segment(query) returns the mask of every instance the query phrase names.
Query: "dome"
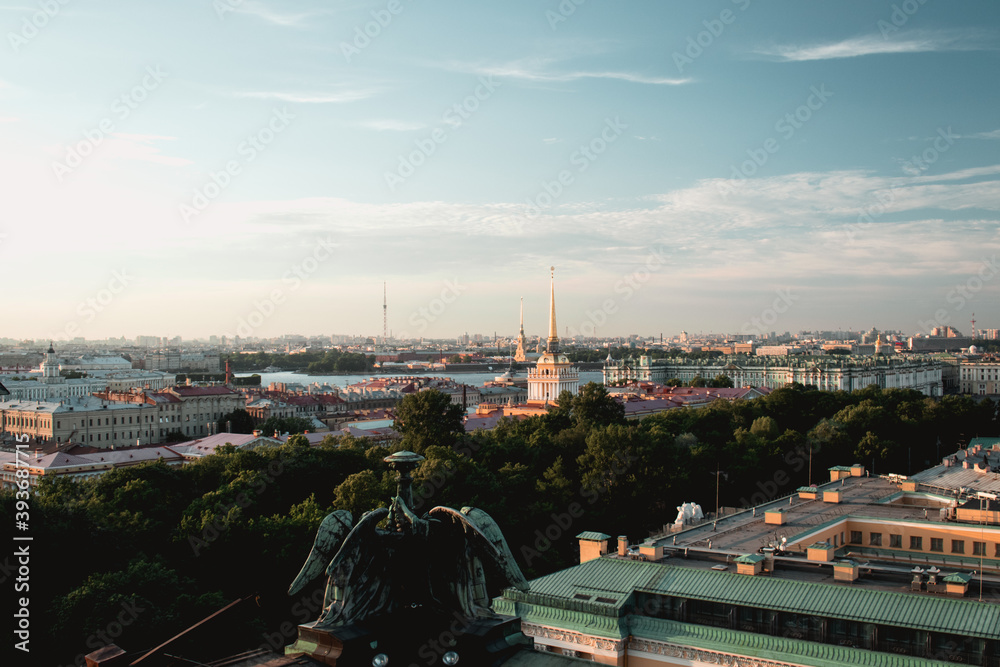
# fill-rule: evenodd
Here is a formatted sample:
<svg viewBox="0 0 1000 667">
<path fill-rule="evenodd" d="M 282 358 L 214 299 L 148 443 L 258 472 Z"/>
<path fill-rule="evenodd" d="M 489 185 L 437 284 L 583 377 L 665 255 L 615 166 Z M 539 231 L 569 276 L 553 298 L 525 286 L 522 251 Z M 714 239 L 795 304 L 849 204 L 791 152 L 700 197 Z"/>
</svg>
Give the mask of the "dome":
<svg viewBox="0 0 1000 667">
<path fill-rule="evenodd" d="M 968 353 L 971 355 L 975 355 L 979 354 L 979 352 L 978 348 L 974 345 L 973 345 L 969 347 L 969 349 Z"/>
</svg>

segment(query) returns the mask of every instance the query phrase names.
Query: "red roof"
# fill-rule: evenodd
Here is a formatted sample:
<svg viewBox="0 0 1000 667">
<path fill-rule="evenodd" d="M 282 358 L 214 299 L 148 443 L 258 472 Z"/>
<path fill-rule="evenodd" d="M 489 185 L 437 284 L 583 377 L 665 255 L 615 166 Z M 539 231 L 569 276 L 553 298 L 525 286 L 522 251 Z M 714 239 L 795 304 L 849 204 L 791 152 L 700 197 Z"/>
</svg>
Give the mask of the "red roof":
<svg viewBox="0 0 1000 667">
<path fill-rule="evenodd" d="M 221 395 L 236 395 L 237 393 L 225 386 L 217 385 L 208 387 L 186 386 L 176 386 L 169 389 L 168 391 L 180 396 L 198 396 Z"/>
</svg>

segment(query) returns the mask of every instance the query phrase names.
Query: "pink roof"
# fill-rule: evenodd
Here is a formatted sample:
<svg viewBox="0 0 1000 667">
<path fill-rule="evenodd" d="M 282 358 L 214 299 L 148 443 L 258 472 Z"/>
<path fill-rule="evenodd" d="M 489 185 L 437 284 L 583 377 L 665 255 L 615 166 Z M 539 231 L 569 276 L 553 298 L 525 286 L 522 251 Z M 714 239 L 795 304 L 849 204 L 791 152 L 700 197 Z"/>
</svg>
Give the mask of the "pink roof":
<svg viewBox="0 0 1000 667">
<path fill-rule="evenodd" d="M 147 393 L 147 402 L 154 403 L 181 403 L 180 399 L 172 394 L 157 392 Z"/>
<path fill-rule="evenodd" d="M 198 396 L 221 395 L 236 395 L 237 393 L 225 386 L 217 385 L 208 387 L 184 386 L 176 386 L 167 390 L 181 396 Z"/>
</svg>

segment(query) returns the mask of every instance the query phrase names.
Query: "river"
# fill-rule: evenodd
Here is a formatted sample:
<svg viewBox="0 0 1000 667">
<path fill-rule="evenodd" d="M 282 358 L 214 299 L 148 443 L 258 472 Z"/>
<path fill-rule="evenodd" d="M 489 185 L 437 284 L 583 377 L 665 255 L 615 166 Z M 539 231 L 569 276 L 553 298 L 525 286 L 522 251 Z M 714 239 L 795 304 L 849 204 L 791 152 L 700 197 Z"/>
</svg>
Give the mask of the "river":
<svg viewBox="0 0 1000 667">
<path fill-rule="evenodd" d="M 261 387 L 265 388 L 272 383 L 299 383 L 307 386 L 312 383 L 327 383 L 333 385 L 337 385 L 342 388 L 362 381 L 372 377 L 383 378 L 399 376 L 440 377 L 450 378 L 458 382 L 478 387 L 502 374 L 505 370 L 500 366 L 496 366 L 497 370 L 490 372 L 449 373 L 444 371 L 416 371 L 377 375 L 365 374 L 325 375 L 310 375 L 292 372 L 258 373 L 261 377 Z M 581 386 L 590 382 L 603 383 L 603 377 L 601 371 L 583 371 L 579 373 Z M 233 374 L 237 377 L 246 377 L 254 374 L 250 371 Z"/>
</svg>

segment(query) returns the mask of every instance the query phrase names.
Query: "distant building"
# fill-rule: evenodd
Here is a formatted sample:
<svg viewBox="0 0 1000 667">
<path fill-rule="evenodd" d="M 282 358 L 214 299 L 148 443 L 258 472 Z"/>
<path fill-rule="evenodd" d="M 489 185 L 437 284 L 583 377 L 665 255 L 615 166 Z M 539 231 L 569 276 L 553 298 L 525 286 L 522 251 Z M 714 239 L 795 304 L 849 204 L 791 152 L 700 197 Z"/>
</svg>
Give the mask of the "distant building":
<svg viewBox="0 0 1000 667">
<path fill-rule="evenodd" d="M 523 633 L 533 639 L 536 650 L 608 665 L 751 665 L 765 667 L 852 665 L 907 667 L 953 664 L 997 665 L 1000 654 L 1000 525 L 980 523 L 983 514 L 1000 514 L 985 501 L 941 493 L 909 479 L 870 477 L 862 465 L 832 467 L 829 481 L 735 514 L 671 526 L 663 535 L 636 542 L 594 531 L 578 533 L 581 564 L 531 581 L 527 592 L 509 588 L 493 603 L 496 613 L 521 617 Z M 532 545 L 520 549 L 525 558 L 534 554 Z"/>
<path fill-rule="evenodd" d="M 160 442 L 155 410 L 151 405 L 119 403 L 92 396 L 86 396 L 46 402 L 36 401 L 13 400 L 0 402 L 0 436 L 5 438 L 28 435 L 34 443 L 54 442 L 59 443 L 75 442 L 101 448 L 123 447 Z"/>
<path fill-rule="evenodd" d="M 575 395 L 579 392 L 579 372 L 569 361 L 565 355 L 559 353 L 559 340 L 557 329 L 554 296 L 554 273 L 550 285 L 550 304 L 549 333 L 545 350 L 538 360 L 534 369 L 528 371 L 528 403 L 555 403 L 563 390 Z"/>
<path fill-rule="evenodd" d="M 854 358 L 806 357 L 777 361 L 771 359 L 739 356 L 718 358 L 711 360 L 656 360 L 644 355 L 637 359 L 631 358 L 606 362 L 603 372 L 605 385 L 622 381 L 647 381 L 663 384 L 670 379 L 675 378 L 687 383 L 697 377 L 708 380 L 722 374 L 730 378 L 736 387 L 754 386 L 775 389 L 794 382 L 815 386 L 819 389 L 851 391 L 873 385 L 883 388 L 915 389 L 929 396 L 940 396 L 943 392 L 943 363 L 929 359 L 900 359 L 880 357 Z"/>
<path fill-rule="evenodd" d="M 523 297 L 521 298 L 520 315 L 520 326 L 517 341 L 517 347 L 514 356 L 514 360 L 520 362 L 526 361 L 527 357 L 527 348 L 528 344 L 525 336 L 523 322 Z"/>
<path fill-rule="evenodd" d="M 963 394 L 986 395 L 1000 395 L 1000 362 L 980 362 L 962 362 L 959 366 L 959 384 L 958 391 Z"/>
<path fill-rule="evenodd" d="M 910 351 L 923 353 L 942 352 L 957 352 L 972 345 L 972 339 L 967 337 L 946 337 L 942 336 L 920 337 L 914 337 L 908 338 L 908 346 Z"/>
</svg>

